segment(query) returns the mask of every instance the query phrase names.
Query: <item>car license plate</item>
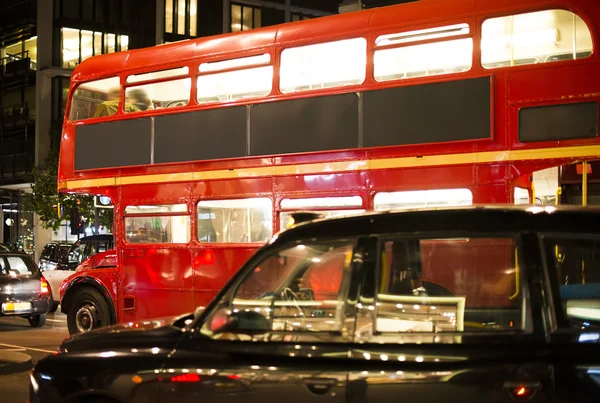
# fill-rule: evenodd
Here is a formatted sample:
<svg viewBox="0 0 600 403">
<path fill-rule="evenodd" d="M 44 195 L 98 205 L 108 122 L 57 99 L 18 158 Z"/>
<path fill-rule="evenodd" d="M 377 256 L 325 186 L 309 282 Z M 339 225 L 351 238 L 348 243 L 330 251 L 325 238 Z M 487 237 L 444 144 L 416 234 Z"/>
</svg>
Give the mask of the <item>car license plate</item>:
<svg viewBox="0 0 600 403">
<path fill-rule="evenodd" d="M 11 303 L 3 303 L 2 306 L 2 311 L 5 313 L 18 313 L 31 312 L 32 308 L 31 303 L 29 302 L 14 303 L 10 302 Z"/>
</svg>

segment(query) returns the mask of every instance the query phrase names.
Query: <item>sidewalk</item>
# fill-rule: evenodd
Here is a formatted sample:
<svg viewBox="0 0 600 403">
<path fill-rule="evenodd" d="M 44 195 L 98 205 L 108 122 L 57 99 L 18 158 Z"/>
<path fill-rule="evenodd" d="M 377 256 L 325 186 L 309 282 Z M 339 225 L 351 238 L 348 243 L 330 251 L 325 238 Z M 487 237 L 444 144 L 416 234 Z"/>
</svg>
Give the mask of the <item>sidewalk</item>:
<svg viewBox="0 0 600 403">
<path fill-rule="evenodd" d="M 0 349 L 0 375 L 6 375 L 26 371 L 32 369 L 32 361 L 31 357 L 27 354 L 16 349 Z"/>
</svg>

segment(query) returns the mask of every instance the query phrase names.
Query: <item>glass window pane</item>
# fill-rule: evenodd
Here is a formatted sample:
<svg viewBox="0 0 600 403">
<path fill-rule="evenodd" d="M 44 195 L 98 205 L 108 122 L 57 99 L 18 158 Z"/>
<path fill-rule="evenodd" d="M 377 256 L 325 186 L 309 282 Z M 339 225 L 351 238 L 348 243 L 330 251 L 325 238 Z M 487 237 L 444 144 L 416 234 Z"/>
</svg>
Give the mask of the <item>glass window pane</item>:
<svg viewBox="0 0 600 403">
<path fill-rule="evenodd" d="M 129 38 L 127 35 L 120 35 L 120 51 L 126 51 L 128 50 Z"/>
<path fill-rule="evenodd" d="M 102 48 L 103 50 L 102 43 L 102 33 L 100 32 L 94 32 L 94 55 L 98 55 L 102 54 Z"/>
<path fill-rule="evenodd" d="M 109 34 L 105 34 L 104 39 L 105 52 L 103 53 L 114 53 L 116 50 L 116 36 L 115 34 L 107 33 Z"/>
<path fill-rule="evenodd" d="M 159 217 L 125 217 L 125 237 L 127 243 L 188 243 L 190 240 L 190 216 L 161 216 Z"/>
<path fill-rule="evenodd" d="M 366 41 L 363 37 L 345 40 L 305 46 L 283 50 L 281 57 L 280 80 L 280 88 L 283 93 L 287 93 L 317 89 L 336 87 L 354 84 L 359 84 L 364 81 L 366 73 Z"/>
<path fill-rule="evenodd" d="M 261 13 L 261 9 L 259 8 L 255 8 L 254 11 L 254 28 L 258 28 L 262 27 Z"/>
<path fill-rule="evenodd" d="M 449 239 L 391 240 L 382 243 L 379 264 L 379 283 L 376 288 L 377 294 L 375 331 L 396 334 L 393 338 L 398 342 L 397 333 L 414 332 L 428 332 L 433 333 L 452 332 L 517 331 L 527 328 L 523 322 L 522 307 L 523 294 L 520 288 L 525 283 L 516 279 L 519 275 L 516 242 L 511 238 L 447 238 Z"/>
<path fill-rule="evenodd" d="M 28 39 L 24 42 L 25 52 L 26 52 L 25 56 L 30 58 L 30 64 L 31 68 L 35 70 L 37 66 L 37 36 L 31 37 L 33 38 Z"/>
<path fill-rule="evenodd" d="M 264 242 L 271 238 L 273 233 L 272 212 L 272 203 L 270 198 L 253 198 L 247 199 L 202 201 L 198 203 L 197 210 L 198 239 L 202 242 L 233 243 L 241 243 Z"/>
<path fill-rule="evenodd" d="M 256 65 L 260 64 L 264 64 L 270 62 L 270 54 L 261 54 L 263 55 L 252 56 L 239 58 L 207 63 L 201 63 L 199 67 L 199 72 L 210 72 L 239 67 Z"/>
<path fill-rule="evenodd" d="M 398 33 L 388 34 L 377 37 L 376 42 L 376 46 L 383 46 L 397 44 L 448 37 L 467 34 L 470 32 L 469 25 L 465 23 L 452 25 Z"/>
<path fill-rule="evenodd" d="M 234 32 L 238 32 L 242 30 L 242 7 L 238 5 L 234 4 L 232 4 L 231 9 L 231 31 Z"/>
<path fill-rule="evenodd" d="M 93 56 L 94 48 L 94 42 L 93 44 L 94 39 L 92 31 L 88 31 L 82 30 L 81 33 L 81 62 Z"/>
<path fill-rule="evenodd" d="M 186 1 L 184 0 L 178 0 L 177 19 L 177 33 L 181 35 L 185 35 L 185 31 L 186 9 Z"/>
<path fill-rule="evenodd" d="M 82 0 L 82 19 L 88 21 L 94 21 L 94 0 Z"/>
<path fill-rule="evenodd" d="M 198 18 L 197 13 L 197 0 L 190 0 L 190 35 L 192 36 L 196 36 L 197 34 L 197 22 Z"/>
<path fill-rule="evenodd" d="M 252 29 L 253 27 L 253 9 L 250 7 L 244 7 L 242 8 L 243 18 L 243 24 L 242 29 L 243 31 Z"/>
<path fill-rule="evenodd" d="M 120 81 L 118 77 L 114 77 L 105 79 L 93 81 L 81 84 L 72 94 L 69 116 L 70 121 L 113 115 L 117 112 L 118 108 L 120 85 Z"/>
<path fill-rule="evenodd" d="M 197 93 L 199 103 L 228 101 L 265 96 L 269 94 L 272 88 L 273 66 L 265 66 L 256 68 L 219 73 L 199 76 L 197 83 Z"/>
<path fill-rule="evenodd" d="M 165 3 L 165 32 L 168 33 L 172 33 L 173 31 L 173 0 L 166 0 Z"/>
<path fill-rule="evenodd" d="M 377 81 L 383 81 L 460 72 L 470 70 L 472 62 L 473 42 L 471 38 L 450 41 L 430 43 L 426 44 L 381 50 L 375 52 L 374 61 L 374 76 Z"/>
<path fill-rule="evenodd" d="M 188 74 L 190 69 L 187 67 L 178 68 L 158 71 L 128 76 L 126 80 L 127 83 L 131 83 L 152 80 L 170 77 Z"/>
<path fill-rule="evenodd" d="M 130 87 L 126 89 L 126 99 L 125 112 L 136 112 L 151 109 L 181 106 L 187 105 L 190 99 L 191 83 L 191 78 L 183 79 Z"/>
<path fill-rule="evenodd" d="M 299 245 L 282 251 L 264 260 L 240 284 L 231 303 L 232 309 L 251 309 L 264 315 L 267 319 L 272 320 L 272 332 L 323 332 L 340 331 L 344 323 L 344 309 L 348 289 L 353 246 L 342 242 L 337 243 Z M 317 308 L 319 313 L 314 315 Z"/>
<path fill-rule="evenodd" d="M 15 275 L 26 275 L 35 274 L 36 271 L 34 266 L 25 261 L 23 257 L 7 257 L 8 265 L 6 268 L 6 274 L 11 274 L 10 271 Z"/>
<path fill-rule="evenodd" d="M 318 212 L 325 218 L 346 216 L 353 215 L 357 215 L 365 212 L 365 209 L 349 209 L 347 210 L 319 210 Z M 281 231 L 287 229 L 295 224 L 292 216 L 295 212 L 281 212 L 279 222 L 279 230 Z"/>
<path fill-rule="evenodd" d="M 473 203 L 472 192 L 468 189 L 437 189 L 435 190 L 413 191 L 389 192 L 381 192 L 376 194 L 374 198 L 374 206 L 375 210 L 405 209 L 431 207 L 444 207 L 470 205 Z"/>
<path fill-rule="evenodd" d="M 328 197 L 314 198 L 282 199 L 280 204 L 282 209 L 297 209 L 316 208 L 339 207 L 361 207 L 363 203 L 361 196 L 342 196 L 340 197 Z"/>
<path fill-rule="evenodd" d="M 173 204 L 171 205 L 146 205 L 130 206 L 126 206 L 125 210 L 125 214 L 145 214 L 168 213 L 183 212 L 187 212 L 187 204 Z"/>
<path fill-rule="evenodd" d="M 544 241 L 552 275 L 557 279 L 562 303 L 562 308 L 569 319 L 574 320 L 580 323 L 591 322 L 600 323 L 600 240 L 574 236 L 573 238 L 545 237 Z"/>
<path fill-rule="evenodd" d="M 580 17 L 566 10 L 547 10 L 536 12 L 488 19 L 482 23 L 481 61 L 484 68 L 496 68 L 583 58 L 590 56 L 592 49 L 592 41 L 589 29 Z"/>
<path fill-rule="evenodd" d="M 75 68 L 79 63 L 80 50 L 79 45 L 79 30 L 68 28 L 61 28 L 62 38 L 62 67 L 67 68 Z"/>
</svg>

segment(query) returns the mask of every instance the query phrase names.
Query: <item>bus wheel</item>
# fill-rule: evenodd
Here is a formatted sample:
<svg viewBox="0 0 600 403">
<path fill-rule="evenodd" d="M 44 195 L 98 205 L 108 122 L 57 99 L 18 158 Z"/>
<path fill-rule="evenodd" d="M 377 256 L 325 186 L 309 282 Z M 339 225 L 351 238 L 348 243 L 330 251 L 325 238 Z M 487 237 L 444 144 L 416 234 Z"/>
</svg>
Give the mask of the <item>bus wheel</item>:
<svg viewBox="0 0 600 403">
<path fill-rule="evenodd" d="M 67 315 L 67 322 L 70 335 L 82 333 L 95 329 L 106 326 L 110 324 L 110 318 L 109 307 L 104 297 L 97 291 L 91 288 L 84 288 L 76 291 L 69 308 Z"/>
</svg>

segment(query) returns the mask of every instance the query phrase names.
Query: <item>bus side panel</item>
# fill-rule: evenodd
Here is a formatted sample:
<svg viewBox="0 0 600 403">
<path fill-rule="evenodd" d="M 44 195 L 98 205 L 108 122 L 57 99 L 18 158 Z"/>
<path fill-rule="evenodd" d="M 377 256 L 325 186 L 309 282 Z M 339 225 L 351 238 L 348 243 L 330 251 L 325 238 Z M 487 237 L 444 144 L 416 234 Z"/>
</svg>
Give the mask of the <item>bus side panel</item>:
<svg viewBox="0 0 600 403">
<path fill-rule="evenodd" d="M 206 306 L 231 278 L 256 251 L 259 247 L 237 247 L 226 246 L 217 248 L 199 248 L 192 251 L 192 260 L 194 276 L 195 296 L 195 306 Z"/>
<path fill-rule="evenodd" d="M 127 321 L 180 314 L 194 311 L 194 300 L 193 285 L 194 279 L 190 255 L 190 251 L 186 248 L 142 247 L 124 247 L 122 263 L 122 298 L 120 303 L 123 321 Z"/>
</svg>

